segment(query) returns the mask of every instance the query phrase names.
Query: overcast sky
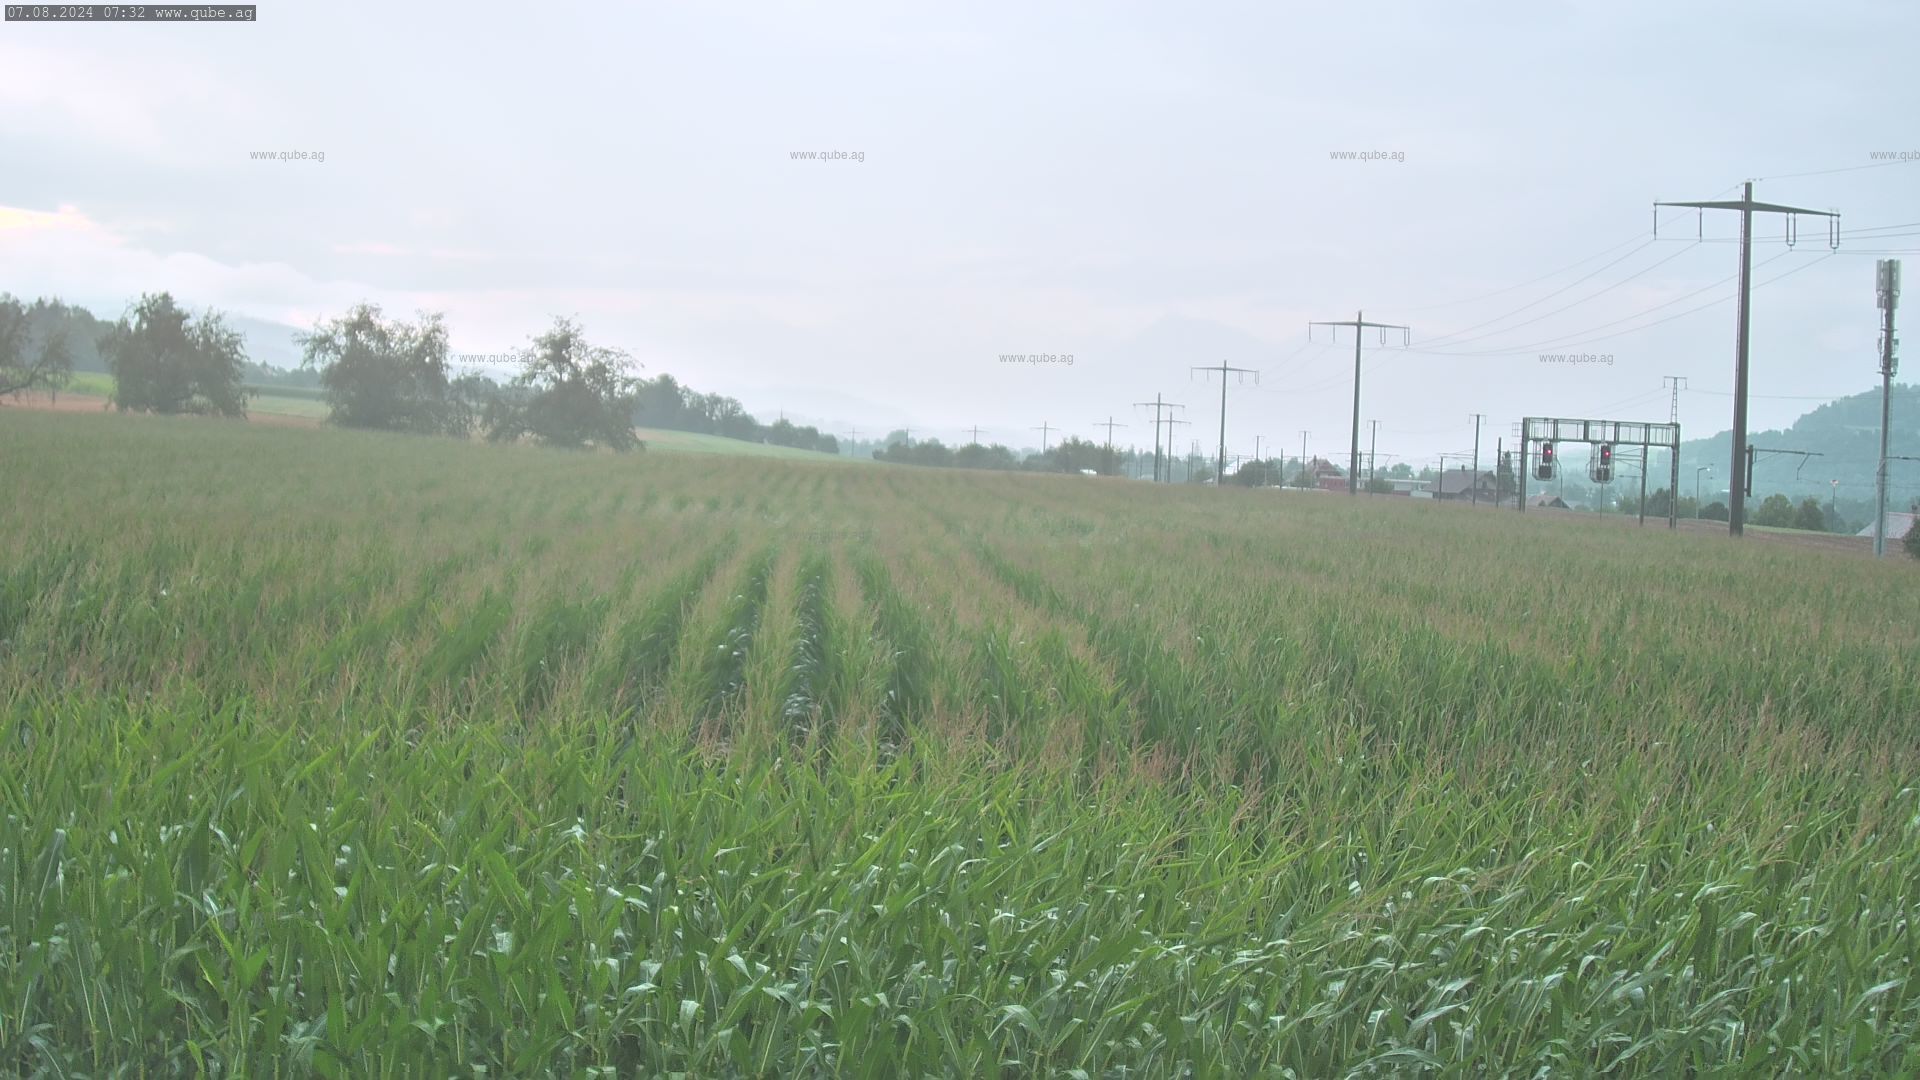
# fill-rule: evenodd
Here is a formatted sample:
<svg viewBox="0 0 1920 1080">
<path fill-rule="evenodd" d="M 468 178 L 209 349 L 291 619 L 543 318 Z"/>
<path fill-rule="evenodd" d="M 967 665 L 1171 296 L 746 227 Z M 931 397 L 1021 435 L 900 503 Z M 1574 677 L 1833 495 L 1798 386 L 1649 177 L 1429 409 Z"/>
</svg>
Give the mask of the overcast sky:
<svg viewBox="0 0 1920 1080">
<path fill-rule="evenodd" d="M 988 440 L 1037 444 L 1040 424 L 1089 437 L 1112 415 L 1120 442 L 1151 439 L 1140 401 L 1159 393 L 1193 407 L 1179 438 L 1215 445 L 1220 391 L 1188 368 L 1223 362 L 1262 373 L 1229 393 L 1228 451 L 1251 452 L 1254 434 L 1338 456 L 1348 443 L 1353 339 L 1306 322 L 1365 317 L 1412 326 L 1412 350 L 1370 336 L 1361 418 L 1380 421 L 1379 451 L 1421 459 L 1472 445 L 1471 413 L 1486 413 L 1488 444 L 1526 414 L 1666 419 L 1662 375 L 1687 376 L 1680 417 L 1690 437 L 1727 428 L 1731 406 L 1737 214 L 1669 210 L 1654 241 L 1654 200 L 1732 198 L 1748 178 L 1761 199 L 1841 212 L 1849 236 L 1831 256 L 1824 222 L 1804 217 L 1790 251 L 1780 217 L 1757 218 L 1756 283 L 1754 319 L 1754 427 L 1782 426 L 1823 398 L 1876 386 L 1873 252 L 1920 249 L 1920 160 L 1880 167 L 1876 152 L 1920 154 L 1919 5 L 1907 0 L 1826 3 L 1144 4 L 516 5 L 537 19 L 495 5 L 266 0 L 255 24 L 0 25 L 0 290 L 72 299 L 111 316 L 141 290 L 170 290 L 189 304 L 306 326 L 365 298 L 395 313 L 446 312 L 457 352 L 505 352 L 565 313 L 658 372 L 739 397 L 756 412 L 950 438 L 978 423 Z M 1074 364 L 1003 364 L 1007 353 L 1072 354 Z M 1611 356 L 1612 363 L 1541 363 L 1562 351 Z M 257 160 L 258 151 L 322 154 L 325 160 Z"/>
</svg>

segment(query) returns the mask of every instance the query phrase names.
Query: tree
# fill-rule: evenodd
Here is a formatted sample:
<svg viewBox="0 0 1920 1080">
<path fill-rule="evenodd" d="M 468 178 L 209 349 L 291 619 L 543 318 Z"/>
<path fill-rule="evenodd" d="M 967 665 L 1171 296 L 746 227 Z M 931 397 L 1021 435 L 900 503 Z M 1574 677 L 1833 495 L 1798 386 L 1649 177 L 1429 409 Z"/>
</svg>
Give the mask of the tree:
<svg viewBox="0 0 1920 1080">
<path fill-rule="evenodd" d="M 449 375 L 447 330 L 440 314 L 421 314 L 418 324 L 384 320 L 379 306 L 362 303 L 330 323 L 316 324 L 314 331 L 297 338 L 303 348 L 302 369 L 318 369 L 330 408 L 329 422 L 342 426 L 430 434 L 465 434 L 472 429 L 473 410 L 456 397 Z"/>
<path fill-rule="evenodd" d="M 1902 541 L 1903 546 L 1909 555 L 1920 560 L 1920 526 L 1910 526 Z"/>
<path fill-rule="evenodd" d="M 240 333 L 227 326 L 223 316 L 210 310 L 197 318 L 180 309 L 169 293 L 143 295 L 116 324 L 103 345 L 115 382 L 113 400 L 116 408 L 171 414 L 192 413 L 244 418 L 246 394 L 242 380 L 247 359 Z"/>
<path fill-rule="evenodd" d="M 1281 483 L 1284 478 L 1278 463 L 1271 460 L 1255 460 L 1244 463 L 1230 475 L 1229 482 L 1245 486 L 1269 486 Z"/>
<path fill-rule="evenodd" d="M 1392 494 L 1394 490 L 1393 483 L 1384 477 L 1375 477 L 1366 481 L 1364 490 L 1370 494 Z"/>
<path fill-rule="evenodd" d="M 1648 496 L 1646 512 L 1647 516 L 1657 518 L 1666 518 L 1670 513 L 1671 489 L 1661 487 Z M 1671 508 L 1678 512 L 1674 515 L 1681 518 L 1692 518 L 1700 516 L 1697 502 L 1690 496 L 1682 496 L 1676 507 Z"/>
<path fill-rule="evenodd" d="M 637 380 L 627 373 L 634 362 L 625 351 L 589 344 L 577 323 L 557 317 L 552 328 L 517 355 L 523 370 L 508 389 L 490 403 L 484 421 L 490 441 L 512 441 L 528 435 L 547 445 L 574 448 L 598 446 L 622 452 L 643 447 L 630 422 Z"/>
<path fill-rule="evenodd" d="M 0 294 L 0 397 L 35 389 L 58 390 L 70 380 L 73 358 L 65 334 L 58 331 L 50 333 L 44 341 L 36 343 L 31 328 L 29 310 L 21 301 L 7 294 Z"/>
<path fill-rule="evenodd" d="M 452 416 L 449 433 L 468 438 L 480 426 L 490 410 L 497 411 L 503 388 L 487 376 L 477 372 L 470 372 L 454 379 L 448 391 Z"/>
<path fill-rule="evenodd" d="M 1826 531 L 1826 513 L 1818 500 L 1809 496 L 1800 505 L 1795 512 L 1792 523 L 1793 528 L 1811 531 Z"/>
<path fill-rule="evenodd" d="M 1791 500 L 1783 494 L 1776 493 L 1767 497 L 1752 518 L 1752 522 L 1755 526 L 1787 528 L 1794 527 L 1795 511 Z"/>
<path fill-rule="evenodd" d="M 1724 522 L 1728 521 L 1730 516 L 1727 506 L 1720 502 L 1716 501 L 1709 504 L 1700 510 L 1698 515 L 1698 519 Z"/>
</svg>

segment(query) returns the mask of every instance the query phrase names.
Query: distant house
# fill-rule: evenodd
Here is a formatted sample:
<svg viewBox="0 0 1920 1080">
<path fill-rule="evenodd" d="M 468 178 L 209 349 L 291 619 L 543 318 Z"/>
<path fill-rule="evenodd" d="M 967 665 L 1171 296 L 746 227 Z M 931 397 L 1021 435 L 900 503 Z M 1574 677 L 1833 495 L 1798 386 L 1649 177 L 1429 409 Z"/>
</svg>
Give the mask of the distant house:
<svg viewBox="0 0 1920 1080">
<path fill-rule="evenodd" d="M 1527 505 L 1532 508 L 1545 509 L 1570 509 L 1569 505 L 1558 496 L 1550 493 L 1544 493 L 1530 497 Z"/>
<path fill-rule="evenodd" d="M 1320 456 L 1310 459 L 1305 469 L 1315 486 L 1323 490 L 1338 492 L 1345 492 L 1349 488 L 1345 471 Z"/>
<path fill-rule="evenodd" d="M 1890 512 L 1886 515 L 1885 528 L 1886 539 L 1890 541 L 1903 540 L 1914 525 L 1917 515 L 1913 513 L 1900 513 Z M 1870 538 L 1874 535 L 1874 526 L 1870 523 L 1855 535 Z"/>
<path fill-rule="evenodd" d="M 1483 470 L 1476 474 L 1471 468 L 1447 469 L 1436 482 L 1429 482 L 1428 489 L 1434 498 L 1452 500 L 1476 498 L 1476 492 L 1478 500 L 1491 503 L 1497 498 L 1498 486 L 1494 472 Z"/>
</svg>

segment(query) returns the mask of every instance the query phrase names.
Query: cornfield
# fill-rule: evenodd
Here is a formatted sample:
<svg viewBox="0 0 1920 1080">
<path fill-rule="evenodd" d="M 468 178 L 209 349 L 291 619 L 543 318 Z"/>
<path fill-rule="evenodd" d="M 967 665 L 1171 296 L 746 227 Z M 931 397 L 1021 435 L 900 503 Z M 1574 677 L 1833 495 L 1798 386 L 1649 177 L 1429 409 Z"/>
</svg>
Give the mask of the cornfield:
<svg viewBox="0 0 1920 1080">
<path fill-rule="evenodd" d="M 1095 480 L 659 453 L 618 457 L 210 422 L 6 412 L 0 430 L 0 1075 L 918 1075 L 1211 1076 L 1919 1073 L 1920 583 L 1910 566 L 1457 507 Z"/>
</svg>

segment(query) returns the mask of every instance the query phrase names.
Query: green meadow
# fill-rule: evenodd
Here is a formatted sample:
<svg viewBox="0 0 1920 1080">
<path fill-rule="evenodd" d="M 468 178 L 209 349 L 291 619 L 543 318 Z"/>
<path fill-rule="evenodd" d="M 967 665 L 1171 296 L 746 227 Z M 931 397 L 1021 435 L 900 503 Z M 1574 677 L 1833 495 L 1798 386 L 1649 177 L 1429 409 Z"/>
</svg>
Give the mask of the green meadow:
<svg viewBox="0 0 1920 1080">
<path fill-rule="evenodd" d="M 715 454 L 590 454 L 206 420 L 0 411 L 0 1075 L 583 1076 L 1913 1075 L 1920 1072 L 1920 567 L 1795 549 L 1401 500 L 1375 500 Z"/>
</svg>

